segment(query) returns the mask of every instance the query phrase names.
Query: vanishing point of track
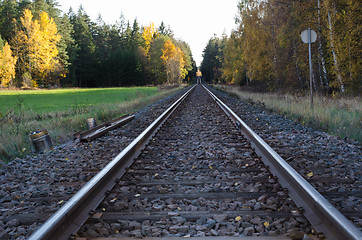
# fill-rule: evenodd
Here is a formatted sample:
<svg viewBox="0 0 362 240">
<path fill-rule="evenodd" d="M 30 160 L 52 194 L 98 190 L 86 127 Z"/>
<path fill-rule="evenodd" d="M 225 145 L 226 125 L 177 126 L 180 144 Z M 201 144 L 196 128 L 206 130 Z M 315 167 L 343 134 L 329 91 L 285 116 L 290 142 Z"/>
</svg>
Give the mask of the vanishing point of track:
<svg viewBox="0 0 362 240">
<path fill-rule="evenodd" d="M 198 84 L 193 87 L 178 100 L 76 194 L 32 235 L 29 239 L 85 239 L 90 236 L 94 238 L 117 237 L 163 237 L 178 236 L 187 237 L 261 235 L 275 236 L 308 234 L 317 233 L 313 229 L 323 233 L 328 239 L 361 239 L 361 232 L 331 205 L 276 153 L 224 104 L 203 85 Z"/>
</svg>

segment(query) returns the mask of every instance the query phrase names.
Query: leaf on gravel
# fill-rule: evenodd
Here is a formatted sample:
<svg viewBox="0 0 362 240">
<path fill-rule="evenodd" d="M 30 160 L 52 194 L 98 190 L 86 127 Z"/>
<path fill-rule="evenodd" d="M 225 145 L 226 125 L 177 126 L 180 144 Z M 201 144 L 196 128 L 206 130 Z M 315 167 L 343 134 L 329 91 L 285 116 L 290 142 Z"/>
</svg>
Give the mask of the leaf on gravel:
<svg viewBox="0 0 362 240">
<path fill-rule="evenodd" d="M 189 234 L 187 235 L 185 235 L 184 238 L 190 238 L 192 236 Z"/>
<path fill-rule="evenodd" d="M 236 218 L 235 216 L 235 221 L 240 221 L 241 220 L 241 216 L 237 216 Z"/>
<path fill-rule="evenodd" d="M 267 227 L 269 227 L 269 222 L 267 220 L 265 223 L 264 221 L 264 226 Z"/>
<path fill-rule="evenodd" d="M 183 210 L 179 207 L 176 208 L 180 211 Z"/>
<path fill-rule="evenodd" d="M 250 166 L 248 165 L 250 164 L 245 164 L 246 167 Z"/>
<path fill-rule="evenodd" d="M 198 167 L 194 166 L 193 165 L 192 169 L 196 169 Z"/>
<path fill-rule="evenodd" d="M 64 201 L 65 200 L 60 200 L 58 203 L 59 205 L 63 203 Z"/>
<path fill-rule="evenodd" d="M 70 158 L 66 158 L 64 159 L 68 161 L 69 159 Z"/>
<path fill-rule="evenodd" d="M 211 166 L 209 166 L 209 169 L 213 169 L 213 167 Z"/>
<path fill-rule="evenodd" d="M 313 176 L 313 172 L 310 172 L 307 174 L 308 178 L 314 177 Z"/>
<path fill-rule="evenodd" d="M 153 176 L 157 177 L 159 174 L 157 173 Z"/>
</svg>

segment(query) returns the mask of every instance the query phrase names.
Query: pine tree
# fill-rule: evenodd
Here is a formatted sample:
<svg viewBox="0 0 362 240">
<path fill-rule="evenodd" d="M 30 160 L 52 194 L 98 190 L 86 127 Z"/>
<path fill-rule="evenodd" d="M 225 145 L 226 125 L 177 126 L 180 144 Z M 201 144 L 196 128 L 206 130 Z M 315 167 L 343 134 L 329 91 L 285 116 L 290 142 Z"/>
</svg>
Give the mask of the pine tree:
<svg viewBox="0 0 362 240">
<path fill-rule="evenodd" d="M 60 69 L 57 70 L 59 71 L 57 74 L 61 85 L 75 86 L 76 85 L 72 80 L 71 76 L 69 73 L 69 69 L 72 63 L 76 57 L 76 45 L 72 35 L 74 33 L 73 26 L 70 22 L 69 17 L 65 14 L 59 19 L 60 25 L 63 27 L 58 28 L 58 32 L 61 37 L 60 41 L 58 42 L 57 47 L 59 52 L 57 58 L 60 64 Z"/>
<path fill-rule="evenodd" d="M 15 23 L 13 20 L 14 18 L 18 18 L 17 7 L 17 1 L 15 0 L 5 0 L 0 3 L 2 7 L 0 13 L 0 34 L 5 40 L 10 41 L 11 38 L 14 34 L 15 27 Z"/>
<path fill-rule="evenodd" d="M 71 14 L 70 19 L 74 29 L 73 38 L 77 44 L 76 55 L 77 57 L 74 61 L 71 67 L 71 74 L 75 79 L 79 87 L 85 87 L 96 86 L 97 76 L 95 66 L 96 62 L 96 58 L 95 54 L 96 50 L 92 34 L 92 23 L 89 17 L 85 12 L 81 5 L 77 14 Z"/>
</svg>

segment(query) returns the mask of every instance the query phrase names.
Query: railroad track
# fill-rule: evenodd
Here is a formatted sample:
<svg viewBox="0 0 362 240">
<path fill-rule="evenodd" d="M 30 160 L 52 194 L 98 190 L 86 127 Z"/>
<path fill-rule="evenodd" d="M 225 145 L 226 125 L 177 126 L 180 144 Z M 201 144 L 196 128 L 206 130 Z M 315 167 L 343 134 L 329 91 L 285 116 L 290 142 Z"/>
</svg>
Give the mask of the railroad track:
<svg viewBox="0 0 362 240">
<path fill-rule="evenodd" d="M 90 181 L 32 235 L 29 239 L 76 239 L 116 237 L 183 237 L 232 236 L 253 235 L 282 237 L 286 234 L 293 239 L 302 238 L 306 234 L 320 235 L 314 229 L 324 234 L 329 239 L 361 239 L 361 232 L 331 205 L 240 120 L 232 111 L 207 89 L 198 84 L 188 91 Z"/>
</svg>

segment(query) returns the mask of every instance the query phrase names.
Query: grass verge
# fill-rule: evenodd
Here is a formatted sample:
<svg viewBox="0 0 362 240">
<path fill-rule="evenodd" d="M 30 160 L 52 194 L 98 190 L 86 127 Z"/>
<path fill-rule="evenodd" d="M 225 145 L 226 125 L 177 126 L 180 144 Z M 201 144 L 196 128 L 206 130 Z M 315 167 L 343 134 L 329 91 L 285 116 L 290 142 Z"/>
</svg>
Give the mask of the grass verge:
<svg viewBox="0 0 362 240">
<path fill-rule="evenodd" d="M 362 142 L 362 112 L 361 97 L 333 99 L 323 96 L 314 96 L 314 105 L 313 112 L 310 108 L 309 96 L 304 96 L 284 95 L 269 93 L 255 93 L 243 91 L 239 87 L 220 85 L 214 87 L 235 95 L 244 100 L 253 104 L 261 105 L 269 110 L 286 116 L 305 124 L 319 128 L 332 134 L 343 138 L 347 137 L 356 140 L 361 144 Z"/>
<path fill-rule="evenodd" d="M 59 144 L 72 139 L 74 132 L 86 129 L 86 119 L 93 117 L 97 118 L 97 123 L 104 122 L 123 115 L 136 111 L 141 108 L 159 100 L 178 91 L 182 87 L 163 90 L 155 88 L 132 88 L 98 89 L 83 89 L 59 90 L 23 91 L 14 94 L 13 91 L 0 91 L 0 162 L 7 162 L 17 157 L 21 157 L 32 152 L 32 146 L 28 134 L 34 131 L 47 129 L 54 145 Z M 75 104 L 75 95 L 77 99 Z"/>
</svg>

